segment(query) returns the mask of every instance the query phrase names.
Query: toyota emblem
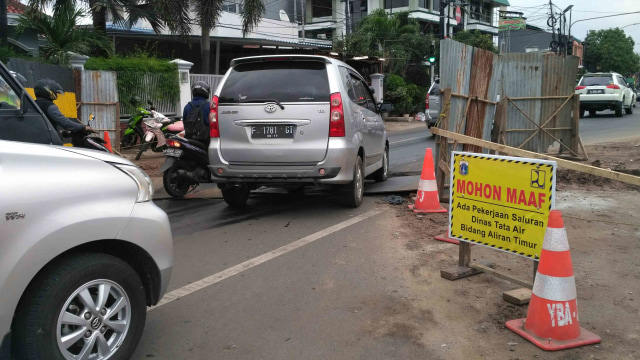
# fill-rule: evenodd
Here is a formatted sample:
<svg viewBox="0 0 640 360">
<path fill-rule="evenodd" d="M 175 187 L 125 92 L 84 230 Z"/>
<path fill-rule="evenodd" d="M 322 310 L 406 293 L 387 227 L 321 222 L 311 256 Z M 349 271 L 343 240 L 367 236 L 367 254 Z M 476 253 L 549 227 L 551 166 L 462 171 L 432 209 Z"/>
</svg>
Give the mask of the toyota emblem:
<svg viewBox="0 0 640 360">
<path fill-rule="evenodd" d="M 266 104 L 265 107 L 265 111 L 268 113 L 273 113 L 275 112 L 277 108 L 276 104 Z"/>
</svg>

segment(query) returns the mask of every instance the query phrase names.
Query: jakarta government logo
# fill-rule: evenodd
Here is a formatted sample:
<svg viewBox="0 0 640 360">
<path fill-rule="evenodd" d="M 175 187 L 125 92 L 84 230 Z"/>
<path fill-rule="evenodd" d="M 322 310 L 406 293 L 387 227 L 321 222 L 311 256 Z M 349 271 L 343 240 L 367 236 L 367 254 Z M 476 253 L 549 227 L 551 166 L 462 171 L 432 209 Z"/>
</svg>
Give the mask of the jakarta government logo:
<svg viewBox="0 0 640 360">
<path fill-rule="evenodd" d="M 460 164 L 459 169 L 459 173 L 462 175 L 468 175 L 469 171 L 469 163 L 466 161 L 461 161 Z"/>
</svg>

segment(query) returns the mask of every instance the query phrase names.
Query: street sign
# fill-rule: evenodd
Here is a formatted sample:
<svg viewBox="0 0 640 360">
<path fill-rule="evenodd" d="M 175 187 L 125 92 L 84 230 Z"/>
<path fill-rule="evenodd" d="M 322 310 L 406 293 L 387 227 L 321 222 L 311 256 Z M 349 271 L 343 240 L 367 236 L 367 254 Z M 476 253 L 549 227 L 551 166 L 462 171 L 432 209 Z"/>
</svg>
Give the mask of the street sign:
<svg viewBox="0 0 640 360">
<path fill-rule="evenodd" d="M 451 173 L 449 237 L 463 241 L 479 244 L 534 259 L 539 259 L 550 210 L 555 206 L 555 194 L 556 162 L 550 161 L 462 152 L 453 152 Z"/>
<path fill-rule="evenodd" d="M 455 19 L 458 24 L 460 24 L 462 19 L 462 14 L 461 7 L 459 6 L 457 7 L 456 8 L 455 15 Z"/>
</svg>

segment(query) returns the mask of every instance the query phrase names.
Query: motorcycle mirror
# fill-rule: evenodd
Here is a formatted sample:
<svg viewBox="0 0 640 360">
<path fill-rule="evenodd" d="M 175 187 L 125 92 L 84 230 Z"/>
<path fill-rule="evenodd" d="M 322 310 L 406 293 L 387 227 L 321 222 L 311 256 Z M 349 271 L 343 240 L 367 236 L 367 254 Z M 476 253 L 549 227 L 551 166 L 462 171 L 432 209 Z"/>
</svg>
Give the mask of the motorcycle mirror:
<svg viewBox="0 0 640 360">
<path fill-rule="evenodd" d="M 94 120 L 95 116 L 93 113 L 90 113 L 89 117 L 89 121 L 90 121 Z"/>
</svg>

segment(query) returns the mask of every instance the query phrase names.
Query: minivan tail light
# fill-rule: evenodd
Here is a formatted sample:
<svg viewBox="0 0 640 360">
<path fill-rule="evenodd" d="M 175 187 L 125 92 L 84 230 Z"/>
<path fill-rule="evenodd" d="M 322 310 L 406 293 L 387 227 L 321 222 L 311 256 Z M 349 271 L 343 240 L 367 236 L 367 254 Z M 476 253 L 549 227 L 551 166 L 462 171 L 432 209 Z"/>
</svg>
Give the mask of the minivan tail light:
<svg viewBox="0 0 640 360">
<path fill-rule="evenodd" d="M 576 86 L 575 90 L 581 90 L 586 88 L 586 86 Z"/>
<path fill-rule="evenodd" d="M 430 97 L 429 93 L 427 93 L 425 101 L 425 109 L 430 109 L 430 104 L 429 99 L 430 101 Z"/>
<path fill-rule="evenodd" d="M 343 105 L 340 93 L 331 94 L 330 101 L 330 137 L 345 137 L 345 127 Z"/>
<path fill-rule="evenodd" d="M 220 134 L 219 135 L 218 112 L 218 105 L 219 101 L 218 96 L 214 96 L 210 104 L 209 124 L 210 130 L 210 138 L 219 138 Z"/>
<path fill-rule="evenodd" d="M 613 84 L 605 86 L 610 89 L 620 89 L 620 86 Z"/>
</svg>

